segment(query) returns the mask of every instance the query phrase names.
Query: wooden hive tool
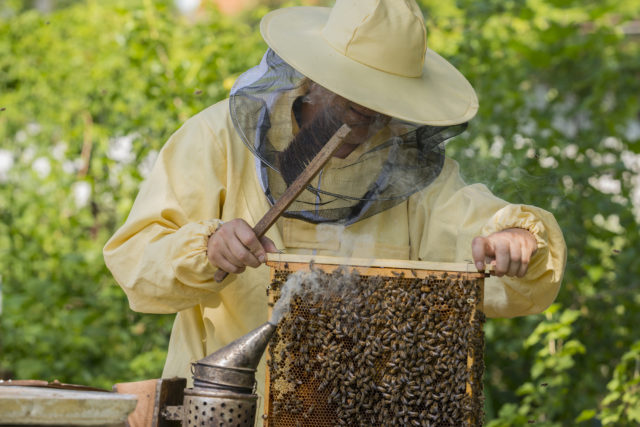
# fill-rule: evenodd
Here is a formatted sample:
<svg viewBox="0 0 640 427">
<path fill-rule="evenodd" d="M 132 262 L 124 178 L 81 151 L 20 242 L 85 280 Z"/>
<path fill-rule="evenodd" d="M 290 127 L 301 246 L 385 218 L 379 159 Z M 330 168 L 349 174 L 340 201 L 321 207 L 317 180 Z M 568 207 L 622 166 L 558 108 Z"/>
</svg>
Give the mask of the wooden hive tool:
<svg viewBox="0 0 640 427">
<path fill-rule="evenodd" d="M 314 178 L 329 160 L 351 130 L 350 126 L 343 124 L 315 156 L 304 170 L 286 190 L 281 196 L 253 228 L 253 230 L 258 238 L 262 237 L 306 187 L 310 181 Z M 228 272 L 218 269 L 213 277 L 219 283 L 227 277 Z"/>
</svg>

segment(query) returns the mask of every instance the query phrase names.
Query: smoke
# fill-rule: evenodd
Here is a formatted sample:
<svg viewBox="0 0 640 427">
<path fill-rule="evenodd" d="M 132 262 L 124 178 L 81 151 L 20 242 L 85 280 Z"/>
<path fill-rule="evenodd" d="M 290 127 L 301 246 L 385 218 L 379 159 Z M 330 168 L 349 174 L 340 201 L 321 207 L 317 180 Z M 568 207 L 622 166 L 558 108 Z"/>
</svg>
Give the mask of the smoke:
<svg viewBox="0 0 640 427">
<path fill-rule="evenodd" d="M 349 273 L 346 268 L 342 266 L 332 273 L 328 274 L 320 270 L 316 269 L 311 265 L 311 271 L 299 271 L 288 276 L 287 280 L 284 285 L 280 288 L 280 296 L 273 309 L 271 318 L 268 322 L 276 326 L 280 321 L 290 310 L 291 302 L 297 297 L 311 298 L 309 302 L 314 303 L 328 299 L 337 295 L 346 296 L 356 291 L 358 273 Z"/>
<path fill-rule="evenodd" d="M 321 286 L 321 275 L 325 273 L 313 269 L 309 272 L 299 271 L 288 276 L 287 280 L 280 290 L 280 297 L 274 306 L 271 318 L 268 323 L 277 325 L 281 318 L 289 312 L 291 301 L 294 296 L 310 293 L 317 296 L 327 293 L 329 290 Z"/>
<path fill-rule="evenodd" d="M 311 264 L 311 270 L 307 272 L 299 271 L 289 275 L 286 282 L 280 289 L 280 296 L 273 309 L 269 323 L 277 325 L 281 318 L 289 312 L 292 298 L 299 295 L 310 296 L 315 300 L 335 296 L 339 292 L 343 294 L 347 288 L 352 288 L 351 284 L 357 275 L 356 273 L 348 273 L 346 264 L 342 266 L 329 276 L 331 280 L 327 280 L 328 274 L 316 269 Z M 375 260 L 375 237 L 369 234 L 362 235 L 349 232 L 344 225 L 328 224 L 317 224 L 316 229 L 317 240 L 321 244 L 330 244 L 335 241 L 339 246 L 337 254 L 346 258 L 354 257 Z"/>
<path fill-rule="evenodd" d="M 271 318 L 268 322 L 274 325 L 278 324 L 281 318 L 289 312 L 291 300 L 294 295 L 301 293 L 303 283 L 309 283 L 313 284 L 318 283 L 318 275 L 315 271 L 307 272 L 299 271 L 288 276 L 287 280 L 280 290 L 280 296 L 273 309 Z"/>
<path fill-rule="evenodd" d="M 323 223 L 316 226 L 316 238 L 321 247 L 330 247 L 334 244 L 337 245 L 336 256 L 371 259 L 375 258 L 376 240 L 372 234 L 359 234 L 349 231 L 344 225 Z"/>
</svg>

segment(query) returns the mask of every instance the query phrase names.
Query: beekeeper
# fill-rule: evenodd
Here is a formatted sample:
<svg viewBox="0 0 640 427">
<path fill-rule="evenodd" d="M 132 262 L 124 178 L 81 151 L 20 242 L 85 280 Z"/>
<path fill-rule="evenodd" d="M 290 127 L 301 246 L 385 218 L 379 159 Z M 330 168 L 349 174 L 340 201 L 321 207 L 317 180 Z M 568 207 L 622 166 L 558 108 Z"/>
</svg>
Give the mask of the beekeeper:
<svg viewBox="0 0 640 427">
<path fill-rule="evenodd" d="M 443 141 L 462 132 L 479 108 L 472 86 L 451 64 L 426 46 L 426 30 L 421 12 L 413 0 L 338 0 L 333 8 L 311 7 L 284 8 L 265 15 L 260 30 L 269 47 L 261 63 L 238 78 L 229 97 L 189 119 L 165 144 L 126 221 L 104 247 L 105 262 L 126 293 L 133 311 L 176 314 L 163 375 L 189 377 L 189 365 L 267 321 L 265 253 L 280 250 L 290 253 L 456 262 L 493 260 L 497 277 L 486 279 L 484 312 L 491 317 L 509 317 L 542 312 L 555 299 L 562 277 L 567 253 L 561 230 L 551 214 L 533 206 L 510 204 L 496 197 L 482 184 L 466 185 L 461 178 L 456 162 L 445 157 Z M 353 129 L 347 140 L 288 212 L 259 240 L 251 230 L 319 148 L 343 122 Z M 218 267 L 232 274 L 219 284 L 212 279 Z"/>
</svg>

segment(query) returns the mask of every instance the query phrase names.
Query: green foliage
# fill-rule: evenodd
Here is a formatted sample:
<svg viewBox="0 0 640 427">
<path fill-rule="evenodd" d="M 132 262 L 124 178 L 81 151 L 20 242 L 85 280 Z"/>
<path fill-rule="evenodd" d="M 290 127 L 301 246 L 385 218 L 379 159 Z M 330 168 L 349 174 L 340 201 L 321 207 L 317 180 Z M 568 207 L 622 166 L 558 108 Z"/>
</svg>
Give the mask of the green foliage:
<svg viewBox="0 0 640 427">
<path fill-rule="evenodd" d="M 601 416 L 603 425 L 612 425 L 616 426 L 627 425 L 636 425 L 640 424 L 640 341 L 636 341 L 628 352 L 623 355 L 620 362 L 615 368 L 613 378 L 607 385 L 609 392 L 602 401 L 603 409 Z"/>
<path fill-rule="evenodd" d="M 163 142 L 187 117 L 226 96 L 235 76 L 258 62 L 265 47 L 256 27 L 264 8 L 232 20 L 207 7 L 192 21 L 177 16 L 169 0 L 63 2 L 65 7 L 47 15 L 25 8 L 25 2 L 9 0 L 0 8 L 0 155 L 0 268 L 4 301 L 0 324 L 0 371 L 4 377 L 52 379 L 108 387 L 114 382 L 159 376 L 173 317 L 131 313 L 124 297 L 103 265 L 100 248 L 127 214 L 140 183 Z M 512 202 L 534 204 L 552 211 L 562 226 L 569 250 L 565 279 L 556 304 L 542 315 L 513 319 L 490 319 L 486 325 L 485 389 L 488 426 L 604 424 L 633 425 L 640 423 L 639 346 L 636 330 L 640 315 L 639 266 L 640 168 L 640 47 L 637 36 L 624 35 L 625 24 L 640 16 L 640 3 L 630 0 L 588 2 L 548 0 L 420 1 L 428 20 L 429 46 L 453 62 L 477 88 L 481 109 L 465 134 L 449 144 L 446 150 L 460 162 L 468 181 L 486 182 L 495 193 Z M 2 159 L 10 158 L 13 166 L 3 173 Z"/>
<path fill-rule="evenodd" d="M 227 96 L 233 77 L 258 61 L 265 47 L 255 27 L 259 14 L 248 17 L 249 23 L 237 23 L 208 8 L 198 22 L 188 23 L 174 12 L 170 2 L 118 2 L 77 4 L 46 16 L 31 9 L 9 20 L 0 21 L 0 109 L 0 138 L 5 159 L 9 156 L 14 165 L 0 180 L 0 256 L 4 301 L 0 319 L 1 339 L 0 371 L 4 377 L 51 379 L 107 387 L 117 381 L 160 376 L 173 316 L 151 316 L 130 312 L 123 292 L 115 284 L 102 260 L 101 248 L 117 226 L 124 221 L 143 177 L 166 138 L 188 117 Z"/>
<path fill-rule="evenodd" d="M 538 425 L 552 427 L 564 425 L 559 421 L 565 417 L 565 408 L 559 403 L 572 392 L 573 380 L 568 371 L 575 365 L 575 358 L 579 355 L 585 353 L 585 348 L 578 339 L 572 338 L 574 322 L 580 317 L 580 312 L 573 310 L 561 310 L 560 304 L 554 304 L 545 313 L 546 319 L 539 323 L 524 344 L 524 348 L 538 348 L 531 363 L 530 374 L 530 379 L 519 386 L 515 393 L 521 397 L 519 405 L 507 404 L 501 407 L 497 418 L 487 423 L 488 427 L 518 426 L 534 422 Z"/>
</svg>

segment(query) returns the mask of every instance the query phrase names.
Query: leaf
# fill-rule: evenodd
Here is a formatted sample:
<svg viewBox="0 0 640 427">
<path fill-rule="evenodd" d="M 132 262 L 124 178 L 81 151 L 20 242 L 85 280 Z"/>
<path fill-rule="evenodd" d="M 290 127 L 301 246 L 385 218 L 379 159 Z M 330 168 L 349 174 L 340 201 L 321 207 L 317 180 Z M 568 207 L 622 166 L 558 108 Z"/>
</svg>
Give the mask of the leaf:
<svg viewBox="0 0 640 427">
<path fill-rule="evenodd" d="M 596 415 L 597 414 L 596 410 L 590 409 L 585 409 L 576 417 L 575 422 L 578 423 L 586 421 L 593 419 Z"/>
</svg>

